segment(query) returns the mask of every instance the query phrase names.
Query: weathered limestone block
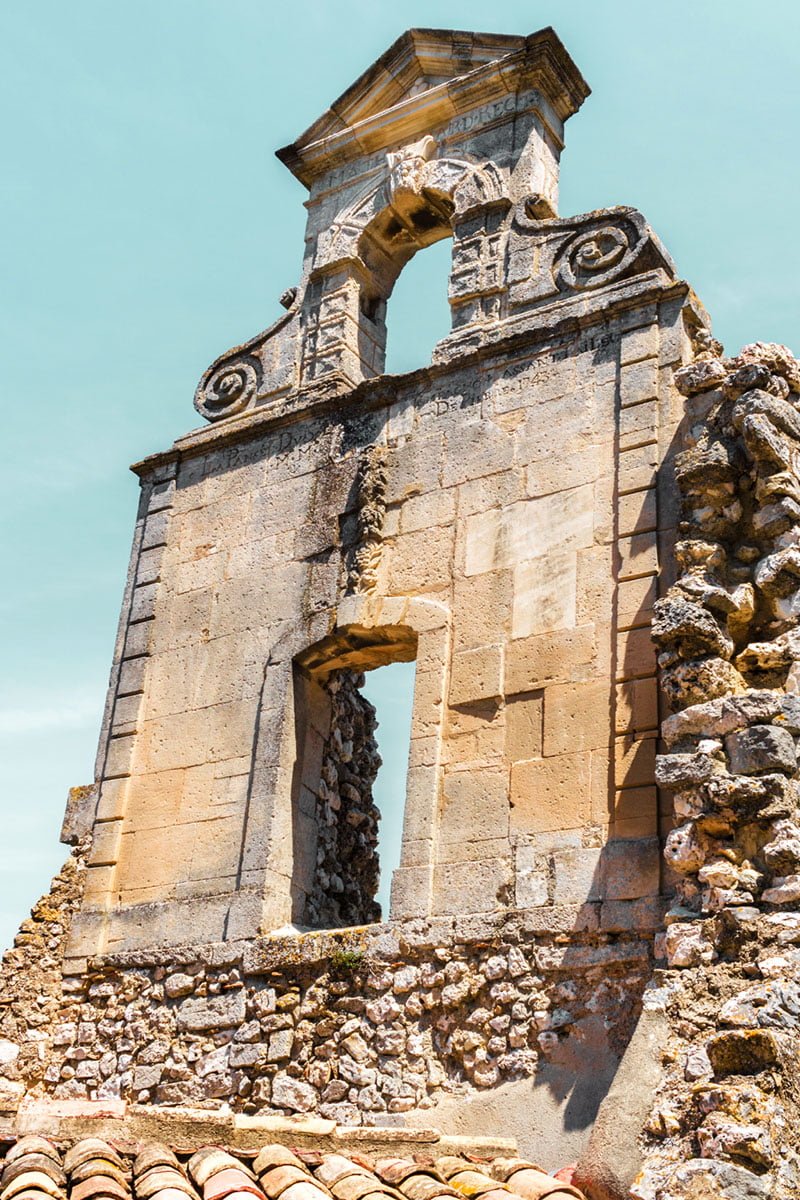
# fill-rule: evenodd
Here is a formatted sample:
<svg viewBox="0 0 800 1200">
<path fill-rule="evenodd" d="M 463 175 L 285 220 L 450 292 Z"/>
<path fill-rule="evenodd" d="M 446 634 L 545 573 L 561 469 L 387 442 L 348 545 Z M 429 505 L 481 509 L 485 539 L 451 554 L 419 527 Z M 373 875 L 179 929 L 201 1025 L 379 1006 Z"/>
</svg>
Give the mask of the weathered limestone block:
<svg viewBox="0 0 800 1200">
<path fill-rule="evenodd" d="M 785 772 L 788 776 L 796 770 L 797 762 L 794 739 L 788 731 L 778 726 L 755 724 L 745 729 L 728 735 L 725 740 L 725 746 L 729 761 L 729 768 L 732 774 L 757 775 L 777 771 Z"/>
<path fill-rule="evenodd" d="M 705 361 L 696 361 L 676 371 L 675 376 L 675 383 L 681 394 L 688 397 L 715 388 L 726 379 L 727 373 L 724 363 L 718 359 L 712 359 Z"/>
</svg>

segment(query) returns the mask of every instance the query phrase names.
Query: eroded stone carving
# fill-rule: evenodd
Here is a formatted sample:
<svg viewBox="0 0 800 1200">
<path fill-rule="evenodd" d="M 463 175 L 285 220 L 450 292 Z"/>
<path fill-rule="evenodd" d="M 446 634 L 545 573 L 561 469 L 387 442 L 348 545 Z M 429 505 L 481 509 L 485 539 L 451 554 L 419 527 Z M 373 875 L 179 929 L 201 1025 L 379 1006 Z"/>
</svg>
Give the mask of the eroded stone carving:
<svg viewBox="0 0 800 1200">
<path fill-rule="evenodd" d="M 352 553 L 347 585 L 349 592 L 357 594 L 370 594 L 376 590 L 383 538 L 383 528 L 386 510 L 385 497 L 387 478 L 385 452 L 381 447 L 372 446 L 365 451 L 360 460 L 357 477 L 357 541 Z"/>
<path fill-rule="evenodd" d="M 662 270 L 672 277 L 674 269 L 671 259 L 640 213 L 631 208 L 616 207 L 572 218 L 539 217 L 543 210 L 534 197 L 516 205 L 510 224 L 508 280 L 510 309 L 548 302 L 571 292 L 585 292 L 653 270 Z"/>
<path fill-rule="evenodd" d="M 211 420 L 234 415 L 242 411 L 257 395 L 260 372 L 259 360 L 242 358 L 222 365 L 213 372 L 208 379 L 203 390 L 202 400 L 198 404 L 199 410 Z"/>
<path fill-rule="evenodd" d="M 431 135 L 426 136 L 400 150 L 387 153 L 388 174 L 387 189 L 391 201 L 401 198 L 404 193 L 419 195 L 423 186 L 426 163 L 436 154 L 436 141 Z"/>
</svg>

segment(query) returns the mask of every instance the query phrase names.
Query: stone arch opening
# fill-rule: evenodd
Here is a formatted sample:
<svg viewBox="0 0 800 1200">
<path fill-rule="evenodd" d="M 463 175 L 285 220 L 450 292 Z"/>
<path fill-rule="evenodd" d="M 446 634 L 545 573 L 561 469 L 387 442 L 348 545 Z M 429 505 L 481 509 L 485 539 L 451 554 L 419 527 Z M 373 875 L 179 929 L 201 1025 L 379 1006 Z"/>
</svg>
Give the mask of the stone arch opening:
<svg viewBox="0 0 800 1200">
<path fill-rule="evenodd" d="M 435 140 L 430 136 L 387 155 L 387 174 L 347 206 L 319 238 L 316 257 L 303 301 L 304 323 L 301 375 L 303 383 L 336 374 L 352 385 L 385 372 L 387 303 L 402 269 L 418 251 L 450 237 L 454 242 L 448 299 L 453 300 L 452 278 L 458 276 L 462 301 L 486 290 L 496 291 L 498 220 L 510 208 L 502 172 L 491 162 L 472 162 L 460 159 L 437 158 Z M 487 246 L 493 266 L 486 265 Z"/>
<path fill-rule="evenodd" d="M 361 274 L 359 301 L 359 322 L 364 352 L 371 351 L 376 373 L 383 373 L 386 365 L 388 301 L 403 270 L 419 251 L 453 236 L 452 217 L 454 206 L 450 198 L 427 189 L 418 194 L 407 189 L 395 191 L 390 203 L 376 214 L 365 228 L 358 241 L 358 255 L 365 269 Z"/>
<path fill-rule="evenodd" d="M 425 253 L 416 255 L 406 266 L 396 282 L 388 306 L 386 321 L 385 371 L 389 374 L 401 374 L 429 364 L 436 346 L 452 332 L 452 313 L 449 301 L 449 279 L 452 266 L 452 242 L 448 239 L 443 239 L 426 249 Z"/>
<path fill-rule="evenodd" d="M 388 915 L 382 912 L 377 897 L 380 881 L 379 812 L 372 793 L 381 762 L 376 735 L 376 708 L 364 694 L 365 673 L 390 664 L 416 661 L 418 635 L 411 629 L 403 626 L 366 629 L 355 627 L 337 632 L 295 658 L 293 666 L 296 744 L 297 750 L 292 787 L 292 832 L 293 846 L 292 921 L 301 928 L 337 928 L 373 923 Z"/>
</svg>

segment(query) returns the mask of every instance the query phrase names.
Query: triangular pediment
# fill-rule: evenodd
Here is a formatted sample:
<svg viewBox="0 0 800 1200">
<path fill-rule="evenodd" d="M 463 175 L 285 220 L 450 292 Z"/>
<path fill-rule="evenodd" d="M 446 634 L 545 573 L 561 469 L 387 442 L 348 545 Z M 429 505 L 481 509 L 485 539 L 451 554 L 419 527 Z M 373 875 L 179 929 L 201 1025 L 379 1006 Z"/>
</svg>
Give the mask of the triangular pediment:
<svg viewBox="0 0 800 1200">
<path fill-rule="evenodd" d="M 291 145 L 277 152 L 278 156 L 303 182 L 308 183 L 319 171 L 319 154 L 310 151 L 324 143 L 343 138 L 356 128 L 363 128 L 391 110 L 401 109 L 421 96 L 503 61 L 529 60 L 532 54 L 554 68 L 565 96 L 565 117 L 577 109 L 589 90 L 554 31 L 548 28 L 528 36 L 448 30 L 412 29 L 405 32 Z"/>
<path fill-rule="evenodd" d="M 330 107 L 297 141 L 302 144 L 318 140 L 363 121 L 433 87 L 458 77 L 521 48 L 525 39 L 519 36 L 462 32 L 451 30 L 410 29 L 399 37 Z"/>
</svg>

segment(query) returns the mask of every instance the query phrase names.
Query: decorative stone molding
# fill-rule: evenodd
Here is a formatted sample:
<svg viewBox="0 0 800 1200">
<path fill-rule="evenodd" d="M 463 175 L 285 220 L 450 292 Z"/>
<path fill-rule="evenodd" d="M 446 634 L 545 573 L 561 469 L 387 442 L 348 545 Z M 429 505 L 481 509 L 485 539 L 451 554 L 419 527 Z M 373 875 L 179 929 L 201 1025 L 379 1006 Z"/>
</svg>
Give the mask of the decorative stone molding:
<svg viewBox="0 0 800 1200">
<path fill-rule="evenodd" d="M 386 509 L 385 497 L 387 480 L 385 450 L 379 447 L 371 446 L 363 453 L 359 465 L 357 479 L 357 516 L 358 530 L 356 543 L 351 553 L 352 561 L 348 576 L 348 590 L 353 593 L 371 594 L 376 591 Z"/>
<path fill-rule="evenodd" d="M 591 291 L 654 269 L 662 269 L 674 278 L 674 267 L 669 256 L 641 214 L 633 208 L 617 207 L 569 218 L 539 218 L 535 216 L 537 198 L 533 198 L 533 204 L 527 199 L 515 208 L 510 241 L 510 304 L 514 306 L 547 299 L 556 295 Z"/>
</svg>

